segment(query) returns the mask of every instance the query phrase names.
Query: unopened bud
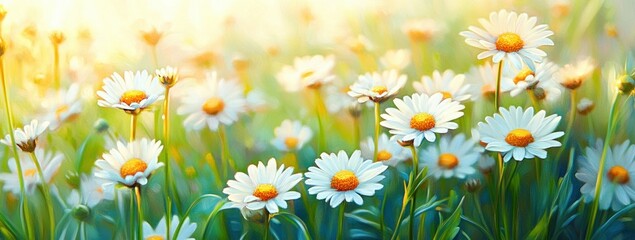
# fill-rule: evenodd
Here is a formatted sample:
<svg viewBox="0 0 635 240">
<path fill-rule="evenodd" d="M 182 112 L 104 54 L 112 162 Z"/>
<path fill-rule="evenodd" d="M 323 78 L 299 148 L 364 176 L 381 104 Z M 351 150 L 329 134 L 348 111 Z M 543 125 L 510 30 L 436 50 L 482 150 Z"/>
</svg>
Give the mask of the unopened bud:
<svg viewBox="0 0 635 240">
<path fill-rule="evenodd" d="M 68 184 L 74 189 L 78 189 L 80 185 L 80 177 L 78 173 L 74 171 L 68 171 L 65 175 L 65 179 L 67 183 Z"/>
<path fill-rule="evenodd" d="M 80 205 L 75 206 L 72 211 L 72 216 L 78 220 L 82 221 L 86 219 L 90 216 L 90 209 L 88 206 L 80 204 Z"/>
<path fill-rule="evenodd" d="M 481 181 L 478 179 L 470 179 L 466 181 L 464 185 L 465 185 L 466 190 L 471 193 L 474 193 L 480 190 L 481 186 Z"/>
<path fill-rule="evenodd" d="M 103 133 L 109 130 L 109 125 L 106 120 L 99 118 L 94 124 L 94 129 L 99 133 Z"/>
<path fill-rule="evenodd" d="M 635 87 L 635 81 L 631 76 L 627 75 L 622 75 L 624 76 L 619 77 L 618 84 L 619 93 L 627 95 L 631 93 Z"/>
</svg>

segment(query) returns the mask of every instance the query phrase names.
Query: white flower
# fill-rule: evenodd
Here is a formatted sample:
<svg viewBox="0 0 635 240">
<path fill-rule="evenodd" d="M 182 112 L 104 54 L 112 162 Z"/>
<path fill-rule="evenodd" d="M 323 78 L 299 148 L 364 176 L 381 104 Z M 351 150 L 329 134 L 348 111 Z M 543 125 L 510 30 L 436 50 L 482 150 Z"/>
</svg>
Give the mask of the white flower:
<svg viewBox="0 0 635 240">
<path fill-rule="evenodd" d="M 352 97 L 347 93 L 350 89 L 349 87 L 341 88 L 337 86 L 333 85 L 329 85 L 329 86 L 325 88 L 326 95 L 325 100 L 325 105 L 329 113 L 333 114 L 338 113 L 343 110 L 350 109 L 351 107 L 359 105 L 356 99 Z M 369 101 L 365 104 L 368 106 L 372 106 L 372 102 Z"/>
<path fill-rule="evenodd" d="M 193 130 L 200 130 L 207 125 L 211 131 L 216 131 L 220 124 L 226 125 L 230 125 L 237 121 L 240 114 L 245 112 L 247 103 L 244 97 L 243 88 L 240 84 L 234 81 L 228 81 L 224 79 L 219 79 L 216 72 L 212 71 L 207 73 L 205 82 L 202 86 L 196 85 L 187 90 L 190 94 L 183 96 L 182 101 L 183 104 L 177 109 L 177 113 L 181 115 L 188 115 L 183 123 L 186 129 Z"/>
<path fill-rule="evenodd" d="M 450 178 L 454 177 L 462 179 L 468 175 L 476 173 L 476 170 L 473 165 L 479 160 L 480 154 L 476 148 L 476 143 L 471 139 L 466 139 L 465 135 L 461 133 L 453 137 L 447 136 L 442 137 L 437 145 L 432 145 L 421 151 L 419 155 L 422 160 L 419 164 L 419 168 L 427 167 L 430 174 L 438 179 L 442 177 L 446 178 Z"/>
<path fill-rule="evenodd" d="M 114 189 L 113 185 L 109 185 L 106 189 L 103 185 L 106 181 L 106 180 L 98 178 L 93 175 L 87 176 L 82 174 L 80 185 L 80 193 L 76 190 L 72 190 L 67 200 L 68 203 L 72 206 L 83 204 L 90 208 L 92 208 L 103 200 L 114 200 Z"/>
<path fill-rule="evenodd" d="M 464 84 L 465 80 L 465 75 L 461 74 L 456 74 L 451 70 L 445 70 L 442 74 L 436 70 L 432 73 L 432 77 L 428 76 L 423 76 L 420 82 L 413 82 L 413 86 L 417 92 L 431 95 L 437 93 L 442 93 L 444 98 L 450 98 L 457 101 L 464 101 L 471 98 L 470 92 L 471 84 Z"/>
<path fill-rule="evenodd" d="M 473 128 L 472 130 L 471 128 L 472 139 L 478 143 L 475 148 L 475 151 L 479 152 L 480 156 L 478 161 L 477 163 L 479 170 L 483 171 L 484 172 L 489 172 L 491 169 L 495 164 L 496 163 L 493 157 L 489 154 L 485 153 L 485 148 L 487 144 L 481 141 L 480 134 L 477 129 Z"/>
<path fill-rule="evenodd" d="M 405 84 L 407 80 L 407 76 L 402 74 L 401 75 L 395 70 L 391 70 L 389 71 L 384 71 L 381 75 L 377 72 L 360 75 L 357 81 L 350 87 L 350 91 L 347 93 L 352 97 L 357 98 L 359 103 L 363 103 L 369 100 L 376 102 L 381 102 L 395 95 Z"/>
<path fill-rule="evenodd" d="M 173 86 L 178 80 L 178 69 L 170 66 L 167 66 L 167 67 L 159 69 L 158 68 L 155 72 L 158 78 L 159 82 L 165 86 Z"/>
<path fill-rule="evenodd" d="M 501 85 L 501 90 L 506 92 L 509 91 L 510 95 L 514 97 L 530 89 L 543 86 L 547 82 L 554 81 L 555 75 L 559 69 L 557 65 L 545 59 L 544 61 L 535 65 L 535 72 L 526 67 L 519 70 L 512 67 L 508 67 L 504 68 Z"/>
<path fill-rule="evenodd" d="M 411 41 L 427 41 L 433 38 L 440 33 L 442 29 L 438 22 L 432 19 L 415 19 L 407 22 L 402 25 L 402 31 L 408 36 Z"/>
<path fill-rule="evenodd" d="M 519 15 L 515 12 L 509 12 L 505 10 L 501 10 L 498 12 L 492 12 L 489 17 L 489 22 L 485 19 L 478 19 L 485 30 L 472 26 L 468 27 L 469 31 L 464 31 L 459 34 L 467 39 L 465 41 L 468 45 L 485 50 L 478 55 L 478 59 L 483 59 L 492 56 L 493 63 L 499 63 L 502 59 L 512 64 L 518 69 L 522 69 L 522 62 L 528 65 L 530 69 L 535 70 L 534 62 L 541 62 L 546 53 L 538 48 L 545 45 L 554 45 L 553 41 L 549 37 L 554 33 L 549 30 L 546 24 L 536 26 L 537 17 L 529 17 L 525 12 Z"/>
<path fill-rule="evenodd" d="M 146 185 L 149 177 L 155 170 L 164 165 L 162 162 L 158 162 L 158 158 L 163 148 L 160 141 L 143 138 L 129 143 L 117 142 L 117 146 L 109 151 L 109 153 L 104 153 L 101 158 L 94 163 L 98 168 L 94 175 L 108 181 L 102 185 L 105 189 L 113 185 L 119 183 L 131 188 L 140 185 Z"/>
<path fill-rule="evenodd" d="M 494 99 L 496 88 L 496 82 L 498 71 L 498 64 L 491 64 L 489 61 L 484 64 L 479 66 L 472 67 L 466 77 L 468 81 L 473 87 L 469 88 L 472 90 L 472 94 L 474 98 L 482 97 L 488 99 Z M 501 87 L 501 93 L 505 92 Z"/>
<path fill-rule="evenodd" d="M 228 194 L 228 199 L 237 205 L 246 204 L 246 208 L 250 210 L 257 210 L 265 208 L 271 213 L 277 213 L 280 208 L 287 208 L 286 200 L 292 200 L 300 198 L 301 194 L 295 191 L 290 191 L 302 178 L 302 173 L 293 174 L 293 167 L 285 168 L 284 163 L 278 168 L 275 158 L 271 158 L 268 162 L 266 166 L 260 161 L 257 165 L 249 165 L 247 174 L 240 172 L 235 174 L 235 180 L 229 180 L 227 183 L 228 187 L 223 190 L 223 193 Z"/>
<path fill-rule="evenodd" d="M 178 236 L 174 236 L 174 232 L 175 233 L 180 221 L 178 216 L 174 215 L 171 222 L 170 227 L 170 235 L 173 239 L 178 240 L 195 240 L 191 237 L 197 228 L 197 224 L 190 221 L 189 217 L 185 218 L 182 226 L 179 232 Z M 149 240 L 160 239 L 164 239 L 167 234 L 167 227 L 166 218 L 164 215 L 155 228 L 153 228 L 149 223 L 144 221 L 143 226 L 143 238 Z"/>
<path fill-rule="evenodd" d="M 505 163 L 513 157 L 516 161 L 521 161 L 524 159 L 537 157 L 543 159 L 547 158 L 547 153 L 545 149 L 553 147 L 560 147 L 561 143 L 553 139 L 559 138 L 565 134 L 562 131 L 554 132 L 561 118 L 555 114 L 545 117 L 546 113 L 543 109 L 534 115 L 534 111 L 533 106 L 525 110 L 520 107 L 511 106 L 509 110 L 502 107 L 499 110 L 500 114 L 496 113 L 493 117 L 489 116 L 485 119 L 486 123 L 478 122 L 478 129 L 481 136 L 481 141 L 487 144 L 486 150 L 491 151 L 500 152 L 503 154 Z"/>
<path fill-rule="evenodd" d="M 405 49 L 400 49 L 396 50 L 390 50 L 385 53 L 380 59 L 380 63 L 387 69 L 392 69 L 400 71 L 406 68 L 410 63 L 411 59 L 411 55 L 409 50 Z"/>
<path fill-rule="evenodd" d="M 325 153 L 321 154 L 319 159 L 316 159 L 315 163 L 317 167 L 309 167 L 309 171 L 305 174 L 307 178 L 306 184 L 312 186 L 308 190 L 309 194 L 313 195 L 317 194 L 317 199 L 327 201 L 334 208 L 344 201 L 349 202 L 354 202 L 359 205 L 364 204 L 361 195 L 368 196 L 374 195 L 375 191 L 380 190 L 384 186 L 378 182 L 385 178 L 381 173 L 385 171 L 388 167 L 379 162 L 372 163 L 372 160 L 365 160 L 360 156 L 361 152 L 357 149 L 350 157 L 343 151 L 339 151 L 337 155 L 334 153 L 329 154 Z"/>
<path fill-rule="evenodd" d="M 601 174 L 602 178 L 601 190 L 599 196 L 599 205 L 600 209 L 607 209 L 610 207 L 616 212 L 635 201 L 635 182 L 632 177 L 635 176 L 635 145 L 632 145 L 628 140 L 623 143 L 608 149 L 605 160 L 604 170 Z M 586 202 L 593 200 L 595 196 L 596 181 L 598 176 L 599 165 L 604 144 L 602 140 L 598 139 L 595 144 L 595 146 L 587 147 L 585 156 L 581 156 L 580 163 L 580 167 L 577 173 L 575 174 L 576 178 L 584 183 L 580 190 Z"/>
<path fill-rule="evenodd" d="M 49 129 L 54 130 L 58 128 L 64 122 L 72 120 L 78 116 L 82 109 L 82 103 L 79 97 L 79 91 L 80 89 L 78 84 L 73 84 L 66 90 L 59 90 L 55 95 L 47 97 L 47 101 L 43 101 L 42 106 L 46 109 L 46 113 L 44 116 L 44 120 L 50 122 Z"/>
<path fill-rule="evenodd" d="M 411 157 L 411 152 L 405 148 L 401 146 L 398 142 L 394 140 L 390 140 L 388 136 L 384 133 L 382 133 L 379 138 L 378 145 L 378 149 L 377 161 L 381 162 L 385 165 L 395 167 L 401 162 L 405 161 Z M 360 144 L 362 157 L 366 159 L 373 159 L 374 151 L 374 141 L 372 137 L 368 137 L 366 141 L 364 141 Z"/>
<path fill-rule="evenodd" d="M 595 69 L 595 65 L 590 57 L 580 61 L 579 61 L 574 65 L 570 64 L 566 64 L 565 66 L 560 69 L 560 84 L 565 87 L 569 89 L 576 89 L 592 74 Z"/>
<path fill-rule="evenodd" d="M 101 90 L 96 93 L 101 99 L 97 101 L 99 106 L 104 107 L 118 108 L 130 113 L 137 113 L 147 108 L 154 103 L 164 98 L 164 89 L 156 77 L 154 77 L 144 70 L 145 71 L 139 72 L 125 71 L 123 77 L 117 73 L 115 73 L 109 78 L 104 78 L 104 84 Z"/>
<path fill-rule="evenodd" d="M 281 71 L 277 75 L 277 80 L 287 92 L 295 92 L 305 88 L 318 88 L 323 85 L 330 82 L 335 78 L 331 71 L 335 65 L 334 57 L 331 55 L 325 57 L 320 55 L 313 56 L 306 56 L 299 58 L 295 58 L 293 66 L 284 66 Z"/>
<path fill-rule="evenodd" d="M 580 100 L 580 101 L 577 105 L 577 112 L 583 115 L 585 115 L 589 113 L 594 109 L 595 105 L 593 101 L 587 98 L 584 98 Z"/>
<path fill-rule="evenodd" d="M 60 153 L 45 153 L 44 149 L 39 148 L 34 151 L 34 152 L 38 160 L 43 172 L 43 175 L 47 183 L 50 183 L 52 179 L 60 168 L 64 156 Z M 33 162 L 29 155 L 21 153 L 20 158 L 24 183 L 27 194 L 31 194 L 37 185 L 42 184 L 42 180 L 39 176 L 36 165 Z M 16 195 L 20 195 L 20 187 L 18 173 L 15 159 L 11 158 L 8 162 L 8 166 L 11 173 L 0 173 L 0 181 L 4 182 L 3 190 L 9 191 Z"/>
<path fill-rule="evenodd" d="M 412 97 L 407 96 L 402 99 L 395 99 L 394 103 L 397 108 L 390 108 L 386 109 L 386 113 L 380 116 L 384 119 L 380 124 L 384 127 L 388 128 L 390 133 L 394 135 L 390 138 L 404 141 L 409 141 L 413 140 L 415 146 L 419 146 L 424 138 L 431 143 L 436 140 L 436 133 L 447 133 L 449 130 L 458 128 L 458 124 L 452 121 L 464 115 L 462 111 L 465 107 L 458 102 L 451 99 L 443 99 L 442 93 L 437 93 L 431 96 L 424 94 L 413 94 Z"/>
<path fill-rule="evenodd" d="M 37 141 L 38 137 L 48 128 L 50 122 L 44 122 L 40 123 L 36 120 L 31 120 L 30 124 L 26 125 L 22 128 L 15 129 L 14 132 L 15 143 L 22 151 L 27 152 L 32 152 L 36 149 Z M 8 146 L 12 146 L 11 136 L 7 134 L 4 139 L 0 139 L 0 143 L 2 143 Z"/>
<path fill-rule="evenodd" d="M 301 149 L 305 143 L 306 143 L 310 140 L 312 136 L 312 132 L 310 128 L 306 126 L 302 125 L 302 123 L 298 121 L 292 121 L 288 119 L 284 119 L 280 126 L 274 129 L 274 139 L 271 140 L 271 144 L 275 146 L 278 150 L 283 151 L 296 151 Z"/>
</svg>

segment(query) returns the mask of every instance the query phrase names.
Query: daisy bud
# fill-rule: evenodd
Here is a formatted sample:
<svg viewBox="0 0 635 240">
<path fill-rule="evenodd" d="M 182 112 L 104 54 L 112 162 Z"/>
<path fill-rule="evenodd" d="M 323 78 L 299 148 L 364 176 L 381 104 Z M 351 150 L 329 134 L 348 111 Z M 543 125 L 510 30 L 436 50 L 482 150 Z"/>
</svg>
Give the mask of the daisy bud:
<svg viewBox="0 0 635 240">
<path fill-rule="evenodd" d="M 620 77 L 618 81 L 618 88 L 620 93 L 623 94 L 627 95 L 631 93 L 635 87 L 635 81 L 631 76 L 627 75 L 624 75 Z"/>
<path fill-rule="evenodd" d="M 80 177 L 78 173 L 74 171 L 68 171 L 65 176 L 66 182 L 68 184 L 74 189 L 78 189 L 80 185 Z"/>
<path fill-rule="evenodd" d="M 396 141 L 403 147 L 408 147 L 412 145 L 413 144 L 413 140 L 404 141 L 400 140 Z"/>
<path fill-rule="evenodd" d="M 594 102 L 586 98 L 583 98 L 577 106 L 577 112 L 582 115 L 586 115 L 591 112 L 594 108 L 595 107 Z"/>
<path fill-rule="evenodd" d="M 255 210 L 249 210 L 248 208 L 244 207 L 240 209 L 241 214 L 245 220 L 253 222 L 262 223 L 264 223 L 265 218 L 264 207 L 263 209 Z"/>
<path fill-rule="evenodd" d="M 62 44 L 65 40 L 65 37 L 63 33 L 59 31 L 53 31 L 49 36 L 49 37 L 51 41 L 54 45 L 58 45 Z"/>
<path fill-rule="evenodd" d="M 156 74 L 161 84 L 167 87 L 170 87 L 174 85 L 178 80 L 178 70 L 179 69 L 168 66 L 167 67 L 160 69 L 156 70 Z"/>
<path fill-rule="evenodd" d="M 99 133 L 103 133 L 109 130 L 109 125 L 106 120 L 99 118 L 94 124 L 94 129 Z"/>
<path fill-rule="evenodd" d="M 475 193 L 479 191 L 481 187 L 481 181 L 478 179 L 470 179 L 466 181 L 464 185 L 465 185 L 466 190 L 471 193 Z"/>
<path fill-rule="evenodd" d="M 84 205 L 80 204 L 80 205 L 75 206 L 72 211 L 72 216 L 78 220 L 83 221 L 89 217 L 90 215 L 90 208 Z"/>
<path fill-rule="evenodd" d="M 544 100 L 546 97 L 546 93 L 544 89 L 539 87 L 537 87 L 533 89 L 532 93 L 536 98 L 540 100 Z"/>
<path fill-rule="evenodd" d="M 361 116 L 362 108 L 361 104 L 354 102 L 348 108 L 349 113 L 351 116 L 355 118 L 359 118 Z"/>
</svg>

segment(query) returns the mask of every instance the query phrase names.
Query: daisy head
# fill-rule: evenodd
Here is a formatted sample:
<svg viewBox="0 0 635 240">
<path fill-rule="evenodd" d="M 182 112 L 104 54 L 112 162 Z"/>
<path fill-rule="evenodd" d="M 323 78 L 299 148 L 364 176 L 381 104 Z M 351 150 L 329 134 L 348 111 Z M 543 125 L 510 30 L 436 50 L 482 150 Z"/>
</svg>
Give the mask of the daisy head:
<svg viewBox="0 0 635 240">
<path fill-rule="evenodd" d="M 539 83 L 544 83 L 550 81 L 554 81 L 553 79 L 559 69 L 558 65 L 546 60 L 536 65 L 535 70 L 531 70 L 530 68 L 525 66 L 519 70 L 512 67 L 508 67 L 504 68 L 501 85 L 501 90 L 506 92 L 509 91 L 511 96 L 515 97 L 522 93 L 544 85 Z"/>
<path fill-rule="evenodd" d="M 163 86 L 170 87 L 174 85 L 178 80 L 178 70 L 179 69 L 168 66 L 167 67 L 159 69 L 156 70 L 156 77 L 157 75 L 159 81 Z"/>
<path fill-rule="evenodd" d="M 470 99 L 471 95 L 469 91 L 472 85 L 468 84 L 464 84 L 465 80 L 465 75 L 461 74 L 456 74 L 451 70 L 446 70 L 442 73 L 436 70 L 435 70 L 431 76 L 423 76 L 419 82 L 413 82 L 413 86 L 417 92 L 431 95 L 435 93 L 441 93 L 444 99 L 446 98 L 450 98 L 456 101 L 464 101 Z"/>
<path fill-rule="evenodd" d="M 608 149 L 605 160 L 605 165 L 602 173 L 598 172 L 604 144 L 602 140 L 598 139 L 594 146 L 587 147 L 584 156 L 581 156 L 580 167 L 575 176 L 578 180 L 582 181 L 583 185 L 580 190 L 586 202 L 593 200 L 595 196 L 596 182 L 599 173 L 602 177 L 601 190 L 599 197 L 599 205 L 600 209 L 607 209 L 610 207 L 616 212 L 635 201 L 635 162 L 635 145 L 630 144 L 628 140 L 621 144 Z"/>
<path fill-rule="evenodd" d="M 114 200 L 114 190 L 113 185 L 108 185 L 104 189 L 104 183 L 108 183 L 104 179 L 98 178 L 93 175 L 87 176 L 82 174 L 81 179 L 81 184 L 78 192 L 77 190 L 72 190 L 68 198 L 67 202 L 72 206 L 82 204 L 90 208 L 92 208 L 98 204 L 103 200 Z"/>
<path fill-rule="evenodd" d="M 485 122 L 478 122 L 478 130 L 481 136 L 480 141 L 487 144 L 485 148 L 489 151 L 500 152 L 504 155 L 504 161 L 507 162 L 513 157 L 516 161 L 521 161 L 524 159 L 537 157 L 542 159 L 546 159 L 547 153 L 545 149 L 553 147 L 560 147 L 561 143 L 555 140 L 565 134 L 561 131 L 555 131 L 561 117 L 554 114 L 546 117 L 546 113 L 543 109 L 534 115 L 534 111 L 533 106 L 523 111 L 523 108 L 513 106 L 508 109 L 502 108 L 493 117 L 489 116 L 485 118 Z"/>
<path fill-rule="evenodd" d="M 335 65 L 335 61 L 334 56 L 330 55 L 328 56 L 317 55 L 313 56 L 307 56 L 295 58 L 293 66 L 284 66 L 281 71 L 277 75 L 277 80 L 287 92 L 295 92 L 305 88 L 318 88 L 330 82 L 335 78 L 332 72 Z"/>
<path fill-rule="evenodd" d="M 575 90 L 592 74 L 595 69 L 595 65 L 590 57 L 585 59 L 574 64 L 566 64 L 560 71 L 561 78 L 560 79 L 560 84 L 564 87 L 571 90 Z"/>
<path fill-rule="evenodd" d="M 308 190 L 309 194 L 313 195 L 317 194 L 317 199 L 327 201 L 334 208 L 344 201 L 349 202 L 354 202 L 359 205 L 364 204 L 361 195 L 368 196 L 374 195 L 374 192 L 381 189 L 384 186 L 378 182 L 385 178 L 381 173 L 385 171 L 388 167 L 379 162 L 372 163 L 372 160 L 364 160 L 361 156 L 361 152 L 357 149 L 350 157 L 343 151 L 339 151 L 337 155 L 334 153 L 328 154 L 323 152 L 315 162 L 316 166 L 309 167 L 306 177 L 307 177 L 306 184 L 312 186 Z"/>
<path fill-rule="evenodd" d="M 400 71 L 406 68 L 410 63 L 411 59 L 411 55 L 409 50 L 405 49 L 400 49 L 396 50 L 390 50 L 385 53 L 380 59 L 380 63 L 387 69 L 394 69 Z"/>
<path fill-rule="evenodd" d="M 397 108 L 390 108 L 386 109 L 386 113 L 380 116 L 384 119 L 380 124 L 384 127 L 388 128 L 390 133 L 393 135 L 392 138 L 404 142 L 413 141 L 414 145 L 418 147 L 424 139 L 433 143 L 436 139 L 436 133 L 447 133 L 449 130 L 458 128 L 458 124 L 452 121 L 464 115 L 462 111 L 465 107 L 458 102 L 447 98 L 443 100 L 443 94 L 437 93 L 430 96 L 423 94 L 414 94 L 411 96 L 407 96 L 402 99 L 395 99 L 394 102 Z"/>
<path fill-rule="evenodd" d="M 378 150 L 377 161 L 381 162 L 385 165 L 395 167 L 401 162 L 405 161 L 411 157 L 411 152 L 406 150 L 406 148 L 402 147 L 397 141 L 389 139 L 388 135 L 382 133 L 379 138 L 378 145 Z M 362 157 L 366 159 L 373 159 L 374 151 L 374 141 L 372 137 L 368 137 L 368 139 L 360 144 Z"/>
<path fill-rule="evenodd" d="M 45 121 L 45 122 L 40 123 L 36 120 L 31 120 L 30 124 L 26 125 L 22 128 L 15 129 L 14 132 L 15 143 L 22 151 L 27 152 L 32 152 L 36 149 L 38 138 L 49 126 L 49 122 Z M 12 146 L 11 135 L 7 134 L 4 139 L 0 139 L 0 142 L 8 146 Z"/>
<path fill-rule="evenodd" d="M 379 103 L 384 101 L 393 96 L 404 86 L 407 80 L 407 76 L 403 74 L 399 74 L 396 70 L 391 70 L 389 71 L 385 71 L 380 74 L 376 72 L 359 76 L 358 80 L 350 87 L 350 91 L 347 93 L 352 97 L 357 98 L 358 102 L 363 103 L 369 100 Z"/>
<path fill-rule="evenodd" d="M 50 183 L 53 178 L 58 171 L 61 165 L 64 156 L 60 153 L 45 152 L 42 148 L 38 148 L 34 152 L 38 160 L 43 172 L 42 173 L 47 184 Z M 36 186 L 43 183 L 43 181 L 40 177 L 35 164 L 29 159 L 29 155 L 22 153 L 20 156 L 24 185 L 27 191 L 27 194 L 32 194 Z M 20 185 L 15 158 L 10 158 L 8 162 L 10 173 L 0 173 L 0 181 L 4 182 L 3 188 L 5 191 L 9 191 L 16 195 L 20 195 Z"/>
<path fill-rule="evenodd" d="M 471 139 L 466 139 L 465 135 L 461 133 L 453 137 L 447 136 L 442 137 L 437 145 L 430 146 L 421 152 L 421 155 L 423 160 L 420 164 L 419 168 L 427 167 L 431 175 L 438 179 L 439 178 L 450 178 L 454 177 L 462 179 L 476 172 L 474 165 L 479 160 L 480 154 L 476 149 L 476 143 Z"/>
<path fill-rule="evenodd" d="M 279 212 L 279 208 L 287 209 L 287 200 L 294 200 L 300 198 L 300 193 L 294 191 L 290 191 L 302 178 L 302 173 L 293 174 L 293 167 L 285 168 L 284 164 L 278 167 L 275 159 L 271 158 L 266 165 L 261 162 L 256 165 L 251 164 L 248 168 L 248 174 L 240 172 L 235 174 L 235 180 L 229 180 L 227 183 L 228 187 L 223 190 L 223 193 L 228 194 L 228 199 L 238 206 L 244 205 L 248 210 L 259 210 L 264 208 L 270 213 L 275 213 Z"/>
<path fill-rule="evenodd" d="M 196 230 L 197 224 L 190 221 L 189 217 L 185 218 L 181 228 L 179 231 L 178 236 L 174 236 L 180 222 L 179 216 L 174 215 L 172 218 L 169 231 L 171 238 L 177 240 L 195 240 L 191 236 Z M 148 240 L 163 240 L 167 235 L 168 231 L 166 222 L 166 218 L 164 215 L 155 228 L 153 228 L 149 223 L 144 221 L 143 226 L 143 239 Z"/>
<path fill-rule="evenodd" d="M 424 42 L 428 41 L 433 38 L 441 32 L 441 27 L 438 22 L 432 19 L 414 19 L 416 20 L 411 20 L 402 25 L 402 30 L 408 37 L 411 41 L 416 42 Z"/>
<path fill-rule="evenodd" d="M 67 89 L 63 89 L 58 91 L 56 95 L 50 96 L 52 101 L 43 101 L 43 107 L 46 111 L 44 119 L 49 122 L 49 129 L 54 130 L 58 128 L 62 123 L 73 120 L 78 117 L 80 113 L 82 108 L 82 104 L 79 98 L 79 91 L 80 89 L 78 84 L 73 84 Z"/>
<path fill-rule="evenodd" d="M 470 88 L 473 92 L 472 94 L 474 98 L 482 97 L 489 100 L 493 100 L 495 96 L 496 86 L 496 81 L 498 68 L 498 64 L 491 64 L 489 61 L 484 64 L 479 66 L 472 67 L 466 77 L 469 83 L 474 86 Z M 502 88 L 500 92 L 505 92 Z"/>
<path fill-rule="evenodd" d="M 469 31 L 464 31 L 459 34 L 467 39 L 465 41 L 468 45 L 485 50 L 478 55 L 478 59 L 483 59 L 492 56 L 493 63 L 498 63 L 502 60 L 509 62 L 518 69 L 522 69 L 522 61 L 531 69 L 535 69 L 534 62 L 541 62 L 542 58 L 546 56 L 545 52 L 538 48 L 545 45 L 554 45 L 553 41 L 549 38 L 553 33 L 546 24 L 536 25 L 537 17 L 530 17 L 525 13 L 519 14 L 505 10 L 501 10 L 498 12 L 492 12 L 489 17 L 489 21 L 485 19 L 478 19 L 484 29 L 472 26 L 468 27 Z"/>
<path fill-rule="evenodd" d="M 271 142 L 278 150 L 283 151 L 296 151 L 302 148 L 302 146 L 310 140 L 312 136 L 312 132 L 310 128 L 301 124 L 299 121 L 292 121 L 287 119 L 282 122 L 280 126 L 274 129 L 274 138 Z"/>
<path fill-rule="evenodd" d="M 132 188 L 141 185 L 147 184 L 149 176 L 156 170 L 165 164 L 157 161 L 163 147 L 159 141 L 144 138 L 127 143 L 118 141 L 115 148 L 111 149 L 108 153 L 104 153 L 101 158 L 94 163 L 99 168 L 95 173 L 96 177 L 106 180 L 102 187 L 106 188 L 116 184 L 121 184 L 127 187 Z"/>
<path fill-rule="evenodd" d="M 130 114 L 136 114 L 149 107 L 155 102 L 164 98 L 164 89 L 157 78 L 145 71 L 140 72 L 138 71 L 134 73 L 131 71 L 124 72 L 124 78 L 119 73 L 115 73 L 110 77 L 104 79 L 102 90 L 98 91 L 97 94 L 100 98 L 98 105 L 102 107 L 108 107 L 121 109 Z"/>
<path fill-rule="evenodd" d="M 192 86 L 187 90 L 190 94 L 184 95 L 182 99 L 182 105 L 177 110 L 178 114 L 187 116 L 183 123 L 186 129 L 191 130 L 200 130 L 206 126 L 212 131 L 216 131 L 220 124 L 226 125 L 230 125 L 237 121 L 239 114 L 246 112 L 247 108 L 242 85 L 237 82 L 218 78 L 216 72 L 212 71 L 207 73 L 206 81 L 201 85 Z"/>
<path fill-rule="evenodd" d="M 584 98 L 580 100 L 580 101 L 577 105 L 577 112 L 582 115 L 586 115 L 590 113 L 594 109 L 595 105 L 593 101 L 587 98 Z"/>
</svg>

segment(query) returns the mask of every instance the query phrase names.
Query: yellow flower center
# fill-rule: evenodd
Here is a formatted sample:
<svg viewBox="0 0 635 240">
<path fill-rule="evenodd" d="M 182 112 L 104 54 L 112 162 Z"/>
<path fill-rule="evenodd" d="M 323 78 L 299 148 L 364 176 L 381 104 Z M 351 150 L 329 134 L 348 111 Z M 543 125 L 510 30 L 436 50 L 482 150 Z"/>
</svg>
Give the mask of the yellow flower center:
<svg viewBox="0 0 635 240">
<path fill-rule="evenodd" d="M 410 123 L 410 127 L 417 130 L 421 131 L 425 131 L 431 129 L 435 126 L 436 122 L 434 117 L 430 114 L 421 112 L 423 113 L 418 113 L 411 118 Z"/>
<path fill-rule="evenodd" d="M 261 199 L 261 201 L 267 201 L 274 198 L 278 195 L 278 193 L 275 187 L 271 184 L 259 184 L 256 188 L 253 193 L 253 196 L 257 197 Z"/>
<path fill-rule="evenodd" d="M 285 144 L 288 149 L 295 149 L 297 146 L 299 141 L 298 138 L 294 137 L 286 137 L 284 141 Z"/>
<path fill-rule="evenodd" d="M 372 87 L 371 91 L 376 93 L 378 94 L 382 94 L 386 92 L 387 92 L 387 88 L 384 86 L 374 86 L 376 87 Z"/>
<path fill-rule="evenodd" d="M 335 189 L 338 191 L 348 191 L 353 190 L 359 185 L 359 181 L 358 179 L 352 171 L 348 170 L 341 170 L 334 175 L 331 180 L 331 188 Z"/>
<path fill-rule="evenodd" d="M 507 52 L 516 52 L 522 49 L 524 45 L 524 41 L 520 38 L 520 36 L 515 33 L 513 33 L 508 32 L 500 35 L 499 36 L 496 41 L 495 44 L 497 50 Z"/>
<path fill-rule="evenodd" d="M 521 81 L 525 81 L 526 78 L 531 75 L 531 76 L 535 76 L 535 73 L 529 69 L 528 68 L 524 68 L 514 77 L 513 81 L 516 85 L 517 84 Z"/>
<path fill-rule="evenodd" d="M 311 76 L 314 74 L 314 71 L 305 71 L 307 72 L 303 72 L 301 75 L 301 79 L 302 77 L 303 79 Z"/>
<path fill-rule="evenodd" d="M 621 166 L 614 166 L 609 169 L 609 170 L 607 174 L 609 179 L 614 183 L 625 184 L 629 182 L 630 178 L 628 171 L 623 167 Z"/>
<path fill-rule="evenodd" d="M 28 169 L 24 171 L 24 175 L 28 177 L 31 177 L 35 175 L 36 171 L 35 169 Z"/>
<path fill-rule="evenodd" d="M 60 106 L 56 109 L 55 114 L 55 116 L 58 121 L 61 119 L 61 115 L 67 111 L 68 111 L 69 108 L 68 105 L 64 104 Z"/>
<path fill-rule="evenodd" d="M 524 129 L 515 129 L 511 131 L 510 131 L 506 137 L 505 140 L 507 143 L 513 146 L 520 147 L 525 147 L 527 146 L 534 141 L 534 139 L 532 135 L 528 130 Z"/>
<path fill-rule="evenodd" d="M 445 91 L 441 91 L 439 92 L 443 95 L 443 99 L 445 99 L 452 98 L 452 94 L 449 92 Z"/>
<path fill-rule="evenodd" d="M 217 97 L 212 97 L 205 101 L 203 105 L 202 110 L 206 113 L 210 115 L 215 115 L 221 112 L 224 108 L 224 102 L 221 98 Z"/>
<path fill-rule="evenodd" d="M 389 160 L 392 156 L 393 155 L 389 152 L 385 150 L 382 150 L 378 152 L 377 157 L 377 161 L 384 161 Z"/>
<path fill-rule="evenodd" d="M 148 237 L 147 236 L 146 240 L 163 240 L 166 239 L 162 236 L 158 235 L 153 235 Z"/>
<path fill-rule="evenodd" d="M 144 91 L 136 90 L 128 90 L 121 95 L 120 101 L 127 104 L 127 105 L 131 105 L 133 103 L 139 103 L 143 100 L 147 98 L 147 96 Z"/>
<path fill-rule="evenodd" d="M 456 167 L 459 163 L 459 161 L 457 157 L 453 154 L 449 153 L 441 153 L 438 159 L 438 165 L 443 168 L 446 169 L 452 169 Z"/>
<path fill-rule="evenodd" d="M 123 164 L 120 169 L 120 174 L 123 179 L 127 176 L 133 176 L 137 173 L 140 172 L 144 172 L 147 168 L 147 163 L 140 159 L 136 158 L 132 158 Z"/>
</svg>

